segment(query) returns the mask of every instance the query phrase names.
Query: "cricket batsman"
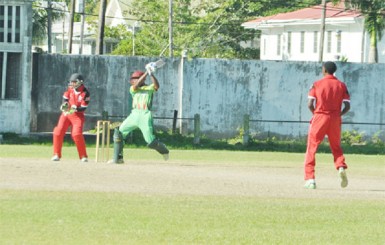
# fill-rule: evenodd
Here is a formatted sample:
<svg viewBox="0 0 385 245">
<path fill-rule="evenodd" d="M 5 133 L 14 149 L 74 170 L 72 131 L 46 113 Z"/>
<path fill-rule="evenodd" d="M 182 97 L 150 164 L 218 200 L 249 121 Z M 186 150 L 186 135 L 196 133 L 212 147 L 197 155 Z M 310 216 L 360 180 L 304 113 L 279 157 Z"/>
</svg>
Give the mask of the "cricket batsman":
<svg viewBox="0 0 385 245">
<path fill-rule="evenodd" d="M 330 61 L 324 63 L 322 67 L 323 78 L 313 83 L 308 95 L 308 109 L 312 112 L 313 116 L 310 123 L 304 167 L 305 173 L 305 188 L 312 189 L 316 189 L 315 174 L 315 155 L 318 147 L 327 134 L 332 153 L 334 157 L 334 167 L 338 170 L 341 181 L 341 187 L 344 188 L 348 185 L 348 181 L 345 169 L 347 169 L 347 167 L 341 146 L 341 117 L 350 110 L 350 97 L 346 84 L 340 81 L 333 75 L 336 71 L 337 67 L 335 63 Z"/>
<path fill-rule="evenodd" d="M 59 161 L 62 156 L 62 146 L 65 134 L 68 128 L 71 126 L 71 136 L 76 145 L 79 157 L 82 162 L 88 162 L 88 156 L 86 150 L 86 146 L 83 134 L 83 126 L 85 121 L 85 117 L 84 113 L 88 106 L 90 99 L 90 94 L 84 85 L 84 79 L 82 75 L 77 73 L 71 75 L 67 91 L 64 92 L 63 97 L 63 102 L 60 108 L 62 112 L 56 127 L 53 129 L 53 154 L 52 161 Z"/>
<path fill-rule="evenodd" d="M 168 160 L 169 155 L 169 151 L 166 146 L 155 137 L 153 131 L 153 119 L 151 110 L 152 106 L 153 95 L 159 88 L 159 83 L 154 74 L 156 67 L 153 62 L 146 66 L 146 72 L 140 71 L 139 70 L 132 73 L 129 81 L 131 85 L 130 89 L 130 93 L 132 97 L 132 110 L 130 114 L 122 123 L 119 128 L 115 128 L 113 137 L 114 141 L 114 151 L 113 158 L 109 163 L 124 163 L 123 156 L 123 142 L 130 132 L 138 128 L 140 129 L 146 142 L 148 147 L 157 151 L 162 155 L 165 160 Z M 149 85 L 145 85 L 146 78 L 149 76 L 152 83 Z"/>
</svg>

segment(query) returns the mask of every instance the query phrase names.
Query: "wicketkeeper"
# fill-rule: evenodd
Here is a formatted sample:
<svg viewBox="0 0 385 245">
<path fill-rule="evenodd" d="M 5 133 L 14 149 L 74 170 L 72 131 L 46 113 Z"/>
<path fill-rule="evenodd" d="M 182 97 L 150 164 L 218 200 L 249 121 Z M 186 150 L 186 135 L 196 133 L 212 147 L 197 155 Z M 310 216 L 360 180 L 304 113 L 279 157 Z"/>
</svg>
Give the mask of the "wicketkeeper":
<svg viewBox="0 0 385 245">
<path fill-rule="evenodd" d="M 153 131 L 153 121 L 151 109 L 152 107 L 153 94 L 159 89 L 159 84 L 157 79 L 154 75 L 156 68 L 155 63 L 146 64 L 146 72 L 138 71 L 133 72 L 129 81 L 131 85 L 130 89 L 130 93 L 132 97 L 132 109 L 131 113 L 123 122 L 120 127 L 115 129 L 113 138 L 114 140 L 114 152 L 113 159 L 109 162 L 116 163 L 124 163 L 123 156 L 123 147 L 124 141 L 130 132 L 138 128 L 140 129 L 146 142 L 148 147 L 157 151 L 162 154 L 164 159 L 167 160 L 169 156 L 169 151 L 166 146 L 155 137 Z M 146 79 L 149 75 L 153 84 L 147 85 L 145 83 Z"/>
<path fill-rule="evenodd" d="M 54 129 L 53 134 L 53 154 L 52 161 L 59 161 L 62 156 L 62 146 L 65 134 L 68 128 L 71 126 L 71 136 L 76 145 L 79 157 L 83 163 L 88 161 L 88 156 L 86 150 L 86 146 L 83 134 L 83 126 L 85 121 L 85 117 L 84 113 L 88 106 L 90 99 L 90 93 L 83 84 L 84 80 L 83 75 L 76 73 L 71 75 L 67 91 L 64 92 L 63 97 L 63 102 L 60 108 L 62 112 L 57 125 Z"/>
</svg>

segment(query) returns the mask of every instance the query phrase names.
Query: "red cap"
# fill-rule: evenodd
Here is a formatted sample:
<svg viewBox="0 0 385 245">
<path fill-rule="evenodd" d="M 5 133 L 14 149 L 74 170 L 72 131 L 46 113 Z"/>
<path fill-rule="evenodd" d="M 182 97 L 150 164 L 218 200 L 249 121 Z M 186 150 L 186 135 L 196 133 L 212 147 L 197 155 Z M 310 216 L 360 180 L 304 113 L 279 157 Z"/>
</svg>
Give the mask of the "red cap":
<svg viewBox="0 0 385 245">
<path fill-rule="evenodd" d="M 145 73 L 143 71 L 137 70 L 138 71 L 134 71 L 131 76 L 131 79 L 138 78 L 139 78 Z"/>
</svg>

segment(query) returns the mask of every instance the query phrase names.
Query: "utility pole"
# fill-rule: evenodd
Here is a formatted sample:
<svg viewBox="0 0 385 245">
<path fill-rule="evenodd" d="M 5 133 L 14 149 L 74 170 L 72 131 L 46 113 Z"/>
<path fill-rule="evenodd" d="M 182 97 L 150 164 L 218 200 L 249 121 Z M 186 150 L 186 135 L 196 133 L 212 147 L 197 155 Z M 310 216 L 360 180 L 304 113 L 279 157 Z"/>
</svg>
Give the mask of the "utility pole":
<svg viewBox="0 0 385 245">
<path fill-rule="evenodd" d="M 173 57 L 173 0 L 169 0 L 169 56 L 172 57 Z"/>
<path fill-rule="evenodd" d="M 140 22 L 136 21 L 132 24 L 132 33 L 133 37 L 132 44 L 133 42 L 132 47 L 132 56 L 135 56 L 135 41 L 136 29 L 139 25 L 139 23 Z"/>
<path fill-rule="evenodd" d="M 96 48 L 96 54 L 103 54 L 104 52 L 103 53 L 104 32 L 105 20 L 105 16 L 106 10 L 107 0 L 101 0 L 100 7 L 99 17 L 98 36 Z"/>
<path fill-rule="evenodd" d="M 47 17 L 47 29 L 48 47 L 48 53 L 52 53 L 52 39 L 51 41 L 52 35 L 52 4 L 51 0 L 48 0 Z"/>
<path fill-rule="evenodd" d="M 326 10 L 326 4 L 327 0 L 322 0 L 321 6 L 322 4 L 321 22 L 320 36 L 319 53 L 319 62 L 322 62 L 323 60 L 324 41 L 325 28 Z"/>
<path fill-rule="evenodd" d="M 71 4 L 69 25 L 68 40 L 68 53 L 71 54 L 72 52 L 72 47 L 73 29 L 74 18 L 75 4 L 75 0 L 71 0 Z"/>
<path fill-rule="evenodd" d="M 79 54 L 82 54 L 83 52 L 83 46 L 84 34 L 85 16 L 85 1 L 83 0 L 79 0 L 79 8 L 81 15 L 81 22 L 80 39 L 80 43 Z"/>
</svg>

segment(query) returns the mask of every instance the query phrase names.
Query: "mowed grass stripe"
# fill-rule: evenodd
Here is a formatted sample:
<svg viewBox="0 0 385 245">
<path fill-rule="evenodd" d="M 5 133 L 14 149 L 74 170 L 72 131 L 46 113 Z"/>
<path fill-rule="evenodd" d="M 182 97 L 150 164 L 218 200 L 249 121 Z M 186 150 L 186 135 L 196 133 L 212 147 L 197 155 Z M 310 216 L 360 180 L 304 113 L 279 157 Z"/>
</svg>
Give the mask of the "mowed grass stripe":
<svg viewBox="0 0 385 245">
<path fill-rule="evenodd" d="M 355 200 L 299 199 L 233 197 L 193 196 L 148 196 L 113 193 L 61 192 L 21 191 L 1 190 L 1 200 L 0 244 L 7 244 L 301 244 L 313 241 L 317 244 L 383 244 L 385 240 L 383 226 L 385 222 L 384 209 L 384 202 L 380 200 Z"/>
</svg>

